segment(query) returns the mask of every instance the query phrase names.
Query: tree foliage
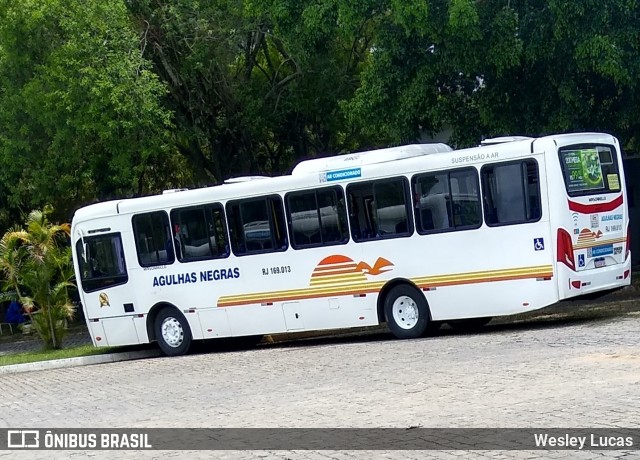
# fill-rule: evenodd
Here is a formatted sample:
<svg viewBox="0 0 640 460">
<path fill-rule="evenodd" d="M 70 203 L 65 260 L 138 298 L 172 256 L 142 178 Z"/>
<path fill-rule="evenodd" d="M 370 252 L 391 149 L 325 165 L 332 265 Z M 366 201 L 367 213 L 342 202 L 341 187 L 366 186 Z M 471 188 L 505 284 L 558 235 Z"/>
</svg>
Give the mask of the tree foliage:
<svg viewBox="0 0 640 460">
<path fill-rule="evenodd" d="M 340 22 L 341 14 L 350 13 L 341 2 L 322 2 L 283 0 L 221 0 L 135 0 L 129 6 L 146 38 L 146 54 L 171 92 L 168 103 L 176 118 L 175 142 L 189 162 L 203 169 L 203 181 L 219 181 L 232 175 L 262 172 L 280 172 L 287 169 L 296 158 L 340 150 L 348 141 L 338 101 L 350 98 L 356 87 L 360 64 L 369 50 L 365 24 L 343 29 Z"/>
<path fill-rule="evenodd" d="M 434 133 L 445 127 L 452 128 L 454 144 L 464 146 L 476 143 L 482 135 L 517 134 L 538 135 L 565 131 L 598 130 L 611 132 L 621 137 L 630 149 L 638 149 L 638 124 L 633 114 L 638 103 L 638 3 L 633 0 L 618 0 L 604 3 L 593 0 L 578 2 L 546 1 L 476 2 L 468 0 L 437 1 L 429 1 L 428 20 L 408 32 L 388 24 L 375 42 L 368 65 L 363 71 L 362 82 L 354 98 L 345 104 L 351 122 L 372 136 L 380 135 L 378 142 L 406 142 L 415 139 L 423 132 Z"/>
<path fill-rule="evenodd" d="M 25 205 L 40 205 L 51 201 L 67 216 L 74 206 L 93 200 L 140 193 L 148 189 L 149 175 L 154 175 L 153 180 L 163 179 L 162 174 L 168 151 L 169 112 L 159 102 L 165 90 L 143 57 L 138 36 L 123 2 L 88 2 L 81 0 L 27 0 L 19 2 L 0 0 L 0 134 L 0 177 L 8 206 L 15 209 Z"/>
</svg>

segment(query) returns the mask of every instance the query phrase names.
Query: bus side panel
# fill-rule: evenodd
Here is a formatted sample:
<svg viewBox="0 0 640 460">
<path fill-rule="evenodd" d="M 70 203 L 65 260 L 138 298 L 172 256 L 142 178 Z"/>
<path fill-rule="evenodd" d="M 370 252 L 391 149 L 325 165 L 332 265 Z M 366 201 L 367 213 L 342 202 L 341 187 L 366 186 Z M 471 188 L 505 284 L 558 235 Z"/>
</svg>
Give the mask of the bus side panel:
<svg viewBox="0 0 640 460">
<path fill-rule="evenodd" d="M 230 329 L 233 336 L 257 335 L 271 332 L 276 333 L 287 331 L 283 313 L 277 304 L 265 306 L 253 304 L 252 305 L 229 307 L 224 308 L 227 314 Z"/>
<path fill-rule="evenodd" d="M 551 279 L 546 280 L 526 279 L 524 280 L 496 281 L 466 286 L 444 287 L 431 292 L 425 293 L 430 306 L 433 320 L 461 319 L 479 317 L 490 317 L 515 314 L 542 308 L 557 302 L 557 292 L 554 283 Z"/>
<path fill-rule="evenodd" d="M 466 233 L 462 239 L 462 232 L 444 235 L 433 235 L 434 245 L 429 255 L 429 260 L 440 261 L 451 260 L 456 263 L 436 264 L 438 278 L 432 283 L 418 280 L 417 285 L 430 290 L 425 292 L 434 320 L 458 319 L 506 315 L 542 308 L 556 302 L 558 293 L 554 280 L 552 245 L 548 222 L 543 220 L 536 223 L 489 228 L 484 227 Z M 469 254 L 466 258 L 457 257 L 453 260 L 446 254 L 455 246 L 458 254 Z"/>
<path fill-rule="evenodd" d="M 361 245 L 349 244 L 339 247 L 330 247 L 305 250 L 290 250 L 285 254 L 259 254 L 249 257 L 237 257 L 232 262 L 226 261 L 220 262 L 233 267 L 238 276 L 233 279 L 220 280 L 212 298 L 220 311 L 225 312 L 230 336 L 239 336 L 297 331 L 341 328 L 377 324 L 377 319 L 375 298 L 370 294 L 365 297 L 356 297 L 352 294 L 321 295 L 317 297 L 310 293 L 314 291 L 312 277 L 319 264 L 328 257 L 348 257 L 356 265 L 362 251 Z M 214 326 L 203 325 L 205 334 L 215 332 Z M 337 279 L 336 289 L 342 286 Z M 204 308 L 196 303 L 198 309 Z"/>
<path fill-rule="evenodd" d="M 140 343 L 135 326 L 133 317 L 129 316 L 129 317 L 108 318 L 100 321 L 104 329 L 106 340 L 109 346 L 118 346 L 138 344 Z"/>
<path fill-rule="evenodd" d="M 300 301 L 277 302 L 270 305 L 260 305 L 256 304 L 221 308 L 222 312 L 226 310 L 229 321 L 231 335 L 236 336 L 311 330 L 321 330 L 378 325 L 375 295 L 368 295 L 364 297 L 343 296 L 334 298 L 332 303 L 325 298 L 317 299 L 307 299 Z"/>
<path fill-rule="evenodd" d="M 199 320 L 202 330 L 203 338 L 207 338 L 226 337 L 231 336 L 231 332 L 226 309 L 212 308 L 204 308 L 197 311 Z"/>
<path fill-rule="evenodd" d="M 145 343 L 149 343 L 149 338 L 147 328 L 147 315 L 143 316 L 136 316 L 133 318 L 134 324 L 139 341 L 141 344 Z"/>
<path fill-rule="evenodd" d="M 98 321 L 89 321 L 88 324 L 88 329 L 94 346 L 99 347 L 104 347 L 109 346 L 106 337 L 102 322 Z"/>
<path fill-rule="evenodd" d="M 407 265 L 407 272 L 413 275 L 412 279 L 416 285 L 424 290 L 434 320 L 458 319 L 506 315 L 542 308 L 558 301 L 558 291 L 555 283 L 553 235 L 549 221 L 549 207 L 545 157 L 541 153 L 531 156 L 538 162 L 541 212 L 540 220 L 535 222 L 510 224 L 490 227 L 485 223 L 478 229 L 428 235 L 414 235 L 416 249 L 407 255 L 414 261 L 404 260 L 402 266 Z M 416 280 L 415 274 L 421 274 Z"/>
<path fill-rule="evenodd" d="M 202 326 L 199 316 L 196 312 L 191 310 L 186 311 L 182 310 L 183 314 L 189 325 L 193 340 L 199 340 L 204 338 Z"/>
<path fill-rule="evenodd" d="M 335 297 L 312 300 L 306 300 L 299 302 L 282 302 L 282 307 L 288 331 L 299 330 L 322 330 L 378 325 L 376 305 L 377 305 L 377 296 L 372 293 L 360 296 L 346 295 Z"/>
</svg>

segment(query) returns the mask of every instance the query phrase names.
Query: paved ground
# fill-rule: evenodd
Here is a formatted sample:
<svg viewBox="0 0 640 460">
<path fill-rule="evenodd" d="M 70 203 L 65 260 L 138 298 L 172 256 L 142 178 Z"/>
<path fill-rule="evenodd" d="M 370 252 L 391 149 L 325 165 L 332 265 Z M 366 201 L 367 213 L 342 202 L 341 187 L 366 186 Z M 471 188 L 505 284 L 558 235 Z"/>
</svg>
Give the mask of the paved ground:
<svg viewBox="0 0 640 460">
<path fill-rule="evenodd" d="M 202 353 L 178 358 L 164 358 L 1 376 L 0 427 L 409 427 L 637 427 L 640 422 L 640 315 L 633 300 L 615 304 L 583 309 L 578 313 L 556 314 L 514 323 L 489 325 L 482 333 L 462 334 L 444 330 L 434 338 L 398 342 L 385 333 L 261 346 L 252 350 Z M 423 458 L 635 458 L 639 452 L 511 451 L 386 451 L 204 452 L 93 452 L 54 452 L 56 458 L 170 458 L 174 457 L 298 459 Z M 51 458 L 53 453 L 39 451 L 20 456 L 15 452 L 0 452 L 0 458 Z"/>
</svg>

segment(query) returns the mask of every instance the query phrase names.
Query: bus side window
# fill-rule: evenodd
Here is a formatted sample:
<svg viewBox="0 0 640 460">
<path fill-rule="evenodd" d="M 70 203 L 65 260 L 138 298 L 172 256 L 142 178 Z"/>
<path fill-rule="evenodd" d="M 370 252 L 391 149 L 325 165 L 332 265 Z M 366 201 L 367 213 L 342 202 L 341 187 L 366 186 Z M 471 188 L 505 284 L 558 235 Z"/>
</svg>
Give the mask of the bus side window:
<svg viewBox="0 0 640 460">
<path fill-rule="evenodd" d="M 176 248 L 179 248 L 178 257 L 181 262 L 185 262 L 214 259 L 229 256 L 223 210 L 220 204 L 215 203 L 204 205 L 178 208 L 171 211 L 171 220 L 175 230 Z"/>
<path fill-rule="evenodd" d="M 376 217 L 376 232 L 377 236 L 399 236 L 406 235 L 410 232 L 409 219 L 409 195 L 407 189 L 406 179 L 402 178 L 398 178 L 390 180 L 378 181 L 374 184 L 375 202 L 375 212 L 373 213 Z"/>
<path fill-rule="evenodd" d="M 349 200 L 349 215 L 352 237 L 356 242 L 370 239 L 374 236 L 373 229 L 374 220 L 371 214 L 372 208 L 371 204 L 373 200 L 373 186 L 371 182 L 365 183 L 349 184 L 347 187 L 347 193 Z"/>
<path fill-rule="evenodd" d="M 342 244 L 348 242 L 348 233 L 346 211 L 344 204 L 344 194 L 342 188 L 338 186 L 320 188 L 319 189 L 288 193 L 285 197 L 287 220 L 292 241 L 292 248 L 299 249 L 327 245 Z"/>
<path fill-rule="evenodd" d="M 267 199 L 269 206 L 270 216 L 270 224 L 272 228 L 272 243 L 274 248 L 278 250 L 285 250 L 288 246 L 283 206 L 281 198 L 278 196 L 272 196 Z"/>
<path fill-rule="evenodd" d="M 525 183 L 525 190 L 526 206 L 528 213 L 528 218 L 532 220 L 536 220 L 540 219 L 542 213 L 539 180 L 537 165 L 532 162 L 524 162 L 522 166 Z"/>
<path fill-rule="evenodd" d="M 449 172 L 449 181 L 451 193 L 452 209 L 452 224 L 456 229 L 465 228 L 478 228 L 482 223 L 482 209 L 480 199 L 480 192 L 478 174 L 475 168 L 457 170 Z"/>
<path fill-rule="evenodd" d="M 354 240 L 357 241 L 361 239 L 361 234 L 360 229 L 359 218 L 360 208 L 356 199 L 354 195 L 351 194 L 349 190 L 347 191 L 349 198 L 349 219 L 351 231 L 351 235 Z"/>
<path fill-rule="evenodd" d="M 399 177 L 369 182 L 349 184 L 347 190 L 350 206 L 349 213 L 351 224 L 352 237 L 356 242 L 360 241 L 409 236 L 412 231 L 412 224 L 409 218 L 410 201 L 407 183 L 405 177 Z"/>
<path fill-rule="evenodd" d="M 485 218 L 487 225 L 492 226 L 516 224 L 538 221 L 541 217 L 541 198 L 539 184 L 538 166 L 536 161 L 532 159 L 521 161 L 491 164 L 483 166 L 481 171 L 483 192 L 485 199 Z"/>
<path fill-rule="evenodd" d="M 418 212 L 416 217 L 418 232 L 424 232 L 444 230 L 451 228 L 450 222 L 449 185 L 448 175 L 445 173 L 435 173 L 433 174 L 425 174 L 418 176 L 413 179 L 414 187 L 419 197 L 417 205 Z"/>
<path fill-rule="evenodd" d="M 242 223 L 240 217 L 240 207 L 239 202 L 235 204 L 227 204 L 227 215 L 231 247 L 234 253 L 238 255 L 244 254 L 246 252 L 246 248 L 244 242 L 242 230 Z"/>
<path fill-rule="evenodd" d="M 418 174 L 412 178 L 412 188 L 414 193 L 416 226 L 419 233 L 423 234 L 459 230 L 466 230 L 478 228 L 482 224 L 480 196 L 478 175 L 476 168 L 463 168 L 454 170 L 431 173 Z"/>
<path fill-rule="evenodd" d="M 215 239 L 215 249 L 220 257 L 227 257 L 229 254 L 229 244 L 224 216 L 224 212 L 221 206 L 213 208 L 211 208 L 209 217 L 211 226 L 210 233 Z"/>
<path fill-rule="evenodd" d="M 140 266 L 145 267 L 171 264 L 175 261 L 174 251 L 167 249 L 168 245 L 168 240 L 172 239 L 172 235 L 168 217 L 166 212 L 161 211 L 152 212 L 134 215 L 132 218 L 132 224 L 138 259 Z"/>
<path fill-rule="evenodd" d="M 252 253 L 262 253 L 287 250 L 288 244 L 282 201 L 278 194 L 266 197 L 231 201 L 227 203 L 227 216 L 229 221 L 230 239 L 233 252 L 237 255 L 242 255 Z"/>
<path fill-rule="evenodd" d="M 290 193 L 286 197 L 288 222 L 292 241 L 293 248 L 301 248 L 315 245 L 321 242 L 321 224 L 318 209 L 317 195 L 315 191 L 309 191 L 300 193 Z"/>
</svg>

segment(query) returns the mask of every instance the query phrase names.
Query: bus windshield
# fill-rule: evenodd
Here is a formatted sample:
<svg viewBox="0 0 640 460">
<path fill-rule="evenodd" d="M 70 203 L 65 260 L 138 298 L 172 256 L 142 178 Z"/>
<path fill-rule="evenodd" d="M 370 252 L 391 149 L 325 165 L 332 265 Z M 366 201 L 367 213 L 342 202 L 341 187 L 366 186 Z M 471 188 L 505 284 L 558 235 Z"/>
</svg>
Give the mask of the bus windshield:
<svg viewBox="0 0 640 460">
<path fill-rule="evenodd" d="M 571 196 L 579 196 L 608 193 L 615 193 L 620 192 L 620 180 L 617 157 L 615 147 L 607 145 L 584 144 L 565 147 L 560 149 L 559 154 L 567 192 Z"/>
</svg>

